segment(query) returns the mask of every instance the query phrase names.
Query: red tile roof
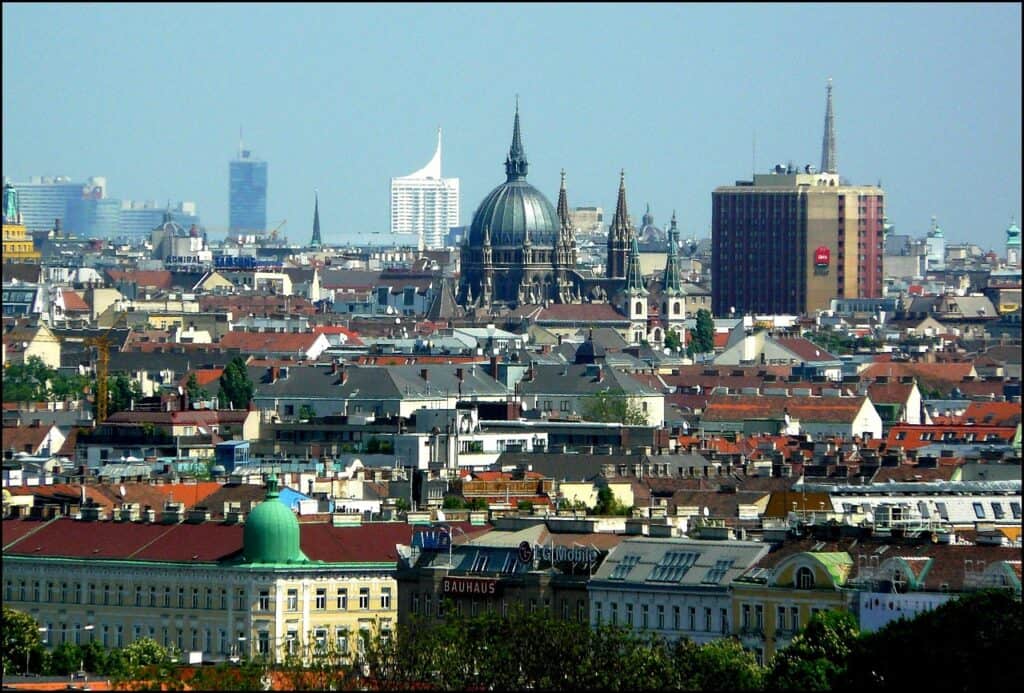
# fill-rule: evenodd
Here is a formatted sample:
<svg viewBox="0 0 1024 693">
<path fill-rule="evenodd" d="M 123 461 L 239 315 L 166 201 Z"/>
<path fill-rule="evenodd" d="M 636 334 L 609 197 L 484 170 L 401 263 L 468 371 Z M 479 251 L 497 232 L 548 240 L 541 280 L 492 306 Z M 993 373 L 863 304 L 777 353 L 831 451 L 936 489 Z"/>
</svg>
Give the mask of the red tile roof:
<svg viewBox="0 0 1024 693">
<path fill-rule="evenodd" d="M 140 287 L 167 290 L 172 287 L 172 273 L 167 270 L 120 270 L 110 269 L 105 272 L 115 282 L 121 281 L 134 282 Z"/>
<path fill-rule="evenodd" d="M 974 443 L 979 444 L 985 442 L 1003 444 L 1009 443 L 1014 437 L 1016 426 L 953 425 L 951 424 L 925 425 L 897 424 L 890 429 L 886 442 L 889 448 L 902 447 L 909 450 L 936 444 Z"/>
<path fill-rule="evenodd" d="M 832 361 L 837 360 L 837 357 L 828 352 L 823 348 L 804 338 L 800 337 L 778 337 L 775 341 L 781 346 L 791 351 L 804 360 L 809 362 L 820 361 Z"/>
<path fill-rule="evenodd" d="M 873 363 L 861 373 L 861 378 L 874 380 L 877 376 L 888 376 L 894 379 L 906 376 L 915 377 L 922 388 L 939 389 L 947 392 L 962 381 L 965 376 L 975 375 L 973 363 L 956 363 L 887 362 L 889 363 Z"/>
<path fill-rule="evenodd" d="M 90 312 L 91 309 L 79 292 L 64 290 L 62 294 L 66 312 Z"/>
<path fill-rule="evenodd" d="M 265 333 L 232 331 L 223 335 L 219 343 L 223 349 L 238 348 L 244 353 L 264 352 L 289 353 L 307 352 L 318 338 L 318 334 L 312 332 L 304 333 L 279 333 L 271 332 Z"/>
<path fill-rule="evenodd" d="M 1021 403 L 1009 402 L 971 402 L 961 417 L 964 423 L 972 420 L 977 424 L 987 424 L 1001 426 L 1015 426 L 1021 422 Z"/>
<path fill-rule="evenodd" d="M 342 326 L 334 325 L 321 325 L 313 328 L 314 333 L 329 334 L 340 334 L 347 338 L 346 344 L 358 346 L 364 344 L 357 333 Z"/>
<path fill-rule="evenodd" d="M 803 422 L 821 422 L 852 423 L 866 400 L 866 397 L 818 397 L 734 395 L 714 395 L 710 400 L 702 418 L 707 421 L 740 421 L 754 419 L 782 419 L 786 412 L 793 418 Z"/>
<path fill-rule="evenodd" d="M 4 451 L 27 452 L 33 455 L 37 453 L 53 427 L 52 425 L 28 426 L 4 426 L 2 430 L 2 445 Z"/>
</svg>

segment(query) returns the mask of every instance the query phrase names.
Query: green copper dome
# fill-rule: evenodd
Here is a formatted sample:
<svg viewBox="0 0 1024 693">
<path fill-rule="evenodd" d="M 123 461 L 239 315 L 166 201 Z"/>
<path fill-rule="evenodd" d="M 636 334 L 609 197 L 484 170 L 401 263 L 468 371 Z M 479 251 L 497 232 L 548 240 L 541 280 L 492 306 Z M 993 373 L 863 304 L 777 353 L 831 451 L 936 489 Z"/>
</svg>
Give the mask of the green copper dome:
<svg viewBox="0 0 1024 693">
<path fill-rule="evenodd" d="M 266 499 L 252 510 L 245 522 L 243 536 L 245 561 L 252 563 L 292 563 L 309 561 L 300 548 L 300 536 L 299 523 L 293 512 L 279 500 L 276 476 L 272 475 L 267 479 L 267 492 Z"/>
<path fill-rule="evenodd" d="M 470 247 L 483 247 L 485 228 L 489 230 L 492 247 L 521 247 L 528 235 L 531 244 L 550 247 L 554 246 L 560 226 L 557 214 L 549 200 L 526 180 L 528 164 L 520 133 L 518 107 L 517 103 L 513 132 L 513 139 L 505 165 L 507 180 L 488 194 L 480 204 L 473 216 L 468 239 Z"/>
</svg>

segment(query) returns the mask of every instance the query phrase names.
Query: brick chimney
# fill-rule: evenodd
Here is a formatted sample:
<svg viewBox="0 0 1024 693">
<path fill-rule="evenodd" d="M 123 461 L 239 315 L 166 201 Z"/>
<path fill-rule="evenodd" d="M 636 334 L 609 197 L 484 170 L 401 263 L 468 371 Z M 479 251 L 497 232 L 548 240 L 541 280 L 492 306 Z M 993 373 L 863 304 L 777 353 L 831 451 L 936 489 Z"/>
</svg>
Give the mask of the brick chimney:
<svg viewBox="0 0 1024 693">
<path fill-rule="evenodd" d="M 349 377 L 348 370 L 345 364 L 340 364 L 337 371 L 339 375 L 340 379 L 340 384 L 344 385 Z"/>
<path fill-rule="evenodd" d="M 498 378 L 498 358 L 495 354 L 490 357 L 490 373 L 491 377 L 497 380 Z"/>
</svg>

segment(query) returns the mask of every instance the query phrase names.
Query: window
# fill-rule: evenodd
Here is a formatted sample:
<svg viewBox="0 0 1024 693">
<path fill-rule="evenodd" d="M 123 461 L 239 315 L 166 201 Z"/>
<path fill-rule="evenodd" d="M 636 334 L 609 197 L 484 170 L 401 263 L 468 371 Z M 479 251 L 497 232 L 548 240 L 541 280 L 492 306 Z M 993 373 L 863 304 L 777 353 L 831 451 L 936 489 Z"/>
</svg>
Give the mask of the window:
<svg viewBox="0 0 1024 693">
<path fill-rule="evenodd" d="M 787 631 L 787 622 L 786 617 L 787 615 L 785 606 L 781 605 L 777 607 L 776 630 L 782 632 Z"/>
<path fill-rule="evenodd" d="M 646 629 L 649 627 L 648 614 L 648 604 L 641 604 L 641 628 Z"/>
<path fill-rule="evenodd" d="M 200 605 L 200 592 L 198 588 L 193 588 L 192 593 L 192 599 L 191 601 L 193 609 L 198 609 Z"/>
<path fill-rule="evenodd" d="M 177 597 L 177 608 L 185 608 L 185 587 L 179 587 Z"/>
<path fill-rule="evenodd" d="M 673 627 L 676 631 L 680 629 L 681 613 L 681 608 L 677 605 L 673 607 Z"/>
<path fill-rule="evenodd" d="M 270 651 L 269 643 L 270 639 L 269 631 L 262 630 L 258 632 L 257 639 L 257 653 L 264 656 L 268 655 Z"/>
<path fill-rule="evenodd" d="M 369 610 L 370 591 L 368 587 L 361 587 L 359 593 L 359 610 Z"/>
<path fill-rule="evenodd" d="M 411 596 L 411 610 L 412 614 L 419 614 L 419 594 L 414 592 Z"/>
<path fill-rule="evenodd" d="M 227 594 L 228 594 L 226 589 L 222 589 L 220 593 L 220 610 L 227 610 L 227 605 L 228 599 Z"/>
<path fill-rule="evenodd" d="M 705 607 L 704 612 L 705 617 L 704 622 L 704 630 L 709 632 L 713 630 L 712 621 L 712 609 L 709 607 Z"/>
<path fill-rule="evenodd" d="M 755 607 L 755 621 L 756 627 L 758 631 L 763 631 L 764 625 L 763 605 L 757 604 Z"/>
<path fill-rule="evenodd" d="M 207 587 L 205 595 L 205 608 L 211 611 L 214 607 L 213 606 L 214 599 L 213 598 L 213 590 Z"/>
<path fill-rule="evenodd" d="M 258 595 L 257 610 L 260 611 L 270 611 L 270 599 L 269 590 L 261 590 Z"/>
<path fill-rule="evenodd" d="M 813 571 L 809 568 L 805 566 L 801 566 L 796 572 L 795 581 L 797 589 L 812 589 L 815 583 Z"/>
<path fill-rule="evenodd" d="M 586 607 L 585 601 L 582 599 L 577 599 L 577 622 L 582 623 L 584 622 Z"/>
<path fill-rule="evenodd" d="M 432 601 L 432 597 L 428 592 L 424 597 L 424 616 L 430 616 L 432 612 L 432 606 L 431 608 Z"/>
<path fill-rule="evenodd" d="M 288 611 L 298 611 L 298 589 L 288 589 L 286 595 L 286 607 Z"/>
<path fill-rule="evenodd" d="M 610 623 L 614 625 L 618 624 L 618 602 L 611 602 L 611 608 Z"/>
<path fill-rule="evenodd" d="M 1001 502 L 993 501 L 991 505 L 993 513 L 995 519 L 1003 519 L 1005 515 L 1003 507 Z"/>
<path fill-rule="evenodd" d="M 315 596 L 315 609 L 322 610 L 326 609 L 327 592 L 326 588 L 317 588 Z"/>
<path fill-rule="evenodd" d="M 149 590 L 149 606 L 154 607 L 157 605 L 157 589 L 155 586 L 151 586 Z"/>
<path fill-rule="evenodd" d="M 688 608 L 688 630 L 692 631 L 696 630 L 696 607 L 692 606 Z"/>
<path fill-rule="evenodd" d="M 348 631 L 347 627 L 337 627 L 335 631 L 336 645 L 339 653 L 347 653 L 349 649 L 348 636 Z"/>
<path fill-rule="evenodd" d="M 143 605 L 143 590 L 142 586 L 136 586 L 135 591 L 135 606 L 140 607 Z"/>
<path fill-rule="evenodd" d="M 632 627 L 634 622 L 633 617 L 633 603 L 626 603 L 626 624 Z"/>
<path fill-rule="evenodd" d="M 720 629 L 722 634 L 727 634 L 729 631 L 729 623 L 728 610 L 724 608 L 720 608 Z"/>
<path fill-rule="evenodd" d="M 596 624 L 600 625 L 603 620 L 602 602 L 596 601 L 594 604 L 594 619 Z"/>
<path fill-rule="evenodd" d="M 750 629 L 751 623 L 751 608 L 749 604 L 742 604 L 741 611 L 742 618 L 741 622 L 741 626 L 742 630 L 746 631 Z"/>
<path fill-rule="evenodd" d="M 381 587 L 380 604 L 380 608 L 383 610 L 389 610 L 391 607 L 391 587 Z"/>
<path fill-rule="evenodd" d="M 799 607 L 795 606 L 790 606 L 790 629 L 795 632 L 800 629 Z"/>
<path fill-rule="evenodd" d="M 624 580 L 630 572 L 640 561 L 640 555 L 631 554 L 623 557 L 619 563 L 611 572 L 608 579 L 613 580 Z"/>
<path fill-rule="evenodd" d="M 978 519 L 985 519 L 985 511 L 983 505 L 979 502 L 973 502 L 972 505 L 975 514 Z"/>
<path fill-rule="evenodd" d="M 347 600 L 348 592 L 347 588 L 337 588 L 336 597 L 336 608 L 339 610 L 347 610 Z"/>
<path fill-rule="evenodd" d="M 657 628 L 662 631 L 665 627 L 665 611 L 663 605 L 657 605 Z"/>
<path fill-rule="evenodd" d="M 1011 512 L 1014 519 L 1021 519 L 1021 503 L 1016 501 L 1011 501 L 1010 504 Z"/>
<path fill-rule="evenodd" d="M 483 552 L 478 552 L 475 557 L 471 569 L 472 572 L 485 572 L 488 564 L 488 554 Z"/>
</svg>

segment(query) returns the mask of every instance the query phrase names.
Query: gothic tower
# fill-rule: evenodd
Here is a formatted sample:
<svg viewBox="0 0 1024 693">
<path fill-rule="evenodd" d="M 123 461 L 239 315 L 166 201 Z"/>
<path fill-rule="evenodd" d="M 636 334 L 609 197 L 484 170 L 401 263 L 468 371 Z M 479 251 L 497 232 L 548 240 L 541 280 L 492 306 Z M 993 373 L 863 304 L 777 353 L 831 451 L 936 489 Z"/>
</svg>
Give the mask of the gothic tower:
<svg viewBox="0 0 1024 693">
<path fill-rule="evenodd" d="M 633 343 L 639 343 L 643 341 L 647 333 L 647 300 L 648 292 L 645 288 L 640 264 L 638 243 L 635 235 L 630 237 L 630 247 L 628 255 L 628 266 L 626 274 L 625 300 L 626 300 L 633 338 Z"/>
<path fill-rule="evenodd" d="M 663 292 L 665 298 L 662 313 L 666 329 L 670 331 L 676 331 L 682 334 L 682 328 L 685 318 L 685 297 L 682 285 L 678 248 L 679 237 L 675 212 L 673 210 L 668 236 L 669 248 L 662 282 Z"/>
<path fill-rule="evenodd" d="M 615 213 L 609 228 L 606 276 L 610 278 L 625 278 L 627 269 L 627 263 L 630 250 L 630 239 L 632 235 L 627 211 L 624 178 L 624 170 L 620 174 L 620 184 Z"/>
</svg>

